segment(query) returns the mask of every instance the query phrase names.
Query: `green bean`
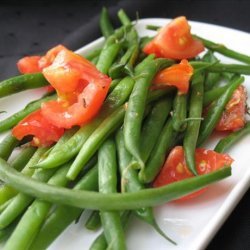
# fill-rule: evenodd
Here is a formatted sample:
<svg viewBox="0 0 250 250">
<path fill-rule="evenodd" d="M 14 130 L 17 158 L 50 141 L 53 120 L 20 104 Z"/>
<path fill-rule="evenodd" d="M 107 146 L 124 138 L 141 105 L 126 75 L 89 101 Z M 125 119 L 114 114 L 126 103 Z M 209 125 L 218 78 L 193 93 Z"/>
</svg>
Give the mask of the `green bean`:
<svg viewBox="0 0 250 250">
<path fill-rule="evenodd" d="M 151 37 L 145 36 L 147 37 L 142 37 L 140 40 L 140 50 L 142 50 L 146 45 L 147 44 L 151 41 L 152 41 L 153 38 Z"/>
<path fill-rule="evenodd" d="M 114 29 L 111 23 L 108 11 L 107 10 L 105 7 L 103 7 L 101 12 L 100 21 L 100 28 L 102 33 L 105 38 L 106 38 L 113 34 L 114 33 Z"/>
<path fill-rule="evenodd" d="M 2 97 L 17 93 L 25 90 L 38 88 L 41 87 L 49 85 L 48 81 L 45 79 L 42 73 L 35 73 L 33 74 L 26 74 L 10 78 L 1 82 L 0 83 L 0 97 Z"/>
<path fill-rule="evenodd" d="M 49 168 L 53 168 L 59 166 L 64 163 L 68 161 L 78 154 L 81 148 L 88 138 L 98 126 L 102 123 L 104 119 L 125 102 L 130 94 L 134 83 L 134 80 L 128 77 L 118 83 L 114 89 L 108 96 L 101 110 L 99 115 L 92 121 L 81 128 L 75 134 L 70 140 L 52 153 L 45 159 L 37 164 L 37 167 Z"/>
<path fill-rule="evenodd" d="M 97 69 L 102 72 L 102 73 L 107 74 L 110 67 L 117 56 L 121 48 L 121 46 L 119 43 L 116 43 L 112 44 L 106 48 L 103 49 L 99 57 L 99 59 L 96 65 Z"/>
<path fill-rule="evenodd" d="M 107 244 L 103 231 L 94 241 L 91 245 L 89 249 L 90 250 L 106 250 L 107 248 Z M 127 225 L 129 219 L 131 214 L 130 211 L 126 211 L 122 213 L 121 218 L 122 223 L 124 227 Z"/>
<path fill-rule="evenodd" d="M 120 107 L 104 120 L 91 135 L 86 141 L 83 145 L 80 151 L 69 170 L 67 174 L 67 176 L 70 180 L 74 180 L 78 175 L 82 169 L 83 167 L 96 152 L 101 145 L 107 138 L 110 134 L 114 132 L 118 127 L 122 125 L 123 120 L 125 112 L 125 107 Z"/>
<path fill-rule="evenodd" d="M 247 122 L 243 128 L 237 131 L 231 133 L 227 136 L 219 141 L 216 146 L 214 150 L 215 151 L 219 153 L 223 153 L 227 151 L 232 145 L 241 139 L 246 135 L 250 133 L 250 122 Z"/>
<path fill-rule="evenodd" d="M 146 162 L 159 136 L 165 122 L 169 114 L 170 110 L 172 106 L 172 100 L 169 98 L 163 98 L 158 101 L 155 104 L 152 109 L 150 113 L 147 117 L 144 123 L 142 128 L 141 139 L 141 155 L 144 162 Z"/>
<path fill-rule="evenodd" d="M 0 144 L 0 157 L 5 160 L 7 160 L 16 146 L 17 146 L 18 142 L 18 141 L 12 134 L 8 134 L 3 140 Z"/>
<path fill-rule="evenodd" d="M 193 177 L 158 188 L 151 188 L 131 193 L 117 194 L 101 194 L 93 191 L 71 190 L 67 188 L 52 186 L 33 179 L 22 174 L 11 168 L 7 162 L 0 158 L 0 179 L 21 192 L 25 193 L 28 195 L 43 199 L 53 203 L 73 206 L 83 208 L 97 210 L 124 210 L 137 209 L 143 207 L 153 206 L 162 204 L 171 200 L 179 198 L 194 191 L 198 190 L 208 185 L 231 175 L 231 167 L 226 167 L 208 174 Z"/>
<path fill-rule="evenodd" d="M 180 132 L 184 131 L 186 127 L 186 122 L 185 122 L 187 114 L 187 95 L 185 94 L 181 94 L 181 95 L 177 93 L 175 99 L 174 98 L 173 111 L 173 127 L 175 131 Z"/>
<path fill-rule="evenodd" d="M 218 44 L 208 40 L 200 37 L 196 35 L 192 35 L 196 38 L 200 40 L 201 40 L 205 47 L 213 51 L 215 51 L 221 54 L 226 56 L 237 60 L 245 63 L 250 64 L 250 56 L 243 54 L 240 53 L 233 50 L 229 49 L 224 45 L 222 44 Z"/>
<path fill-rule="evenodd" d="M 207 73 L 205 77 L 204 86 L 204 90 L 206 91 L 211 89 L 217 86 L 221 79 L 222 78 L 221 73 Z M 218 59 L 214 56 L 213 52 L 209 50 L 204 56 L 203 55 L 202 61 L 211 63 L 218 62 Z"/>
<path fill-rule="evenodd" d="M 118 15 L 120 22 L 121 20 L 122 25 L 127 25 L 131 24 L 131 20 L 130 19 L 127 15 L 123 9 L 121 9 L 118 11 Z"/>
<path fill-rule="evenodd" d="M 51 203 L 45 202 L 41 200 L 35 200 L 29 207 L 22 217 L 11 236 L 6 243 L 5 248 L 7 250 L 24 249 L 28 249 L 41 226 L 41 224 L 48 213 L 52 205 Z M 57 186 L 65 186 L 68 182 L 65 176 L 69 166 L 69 163 L 60 168 L 49 180 L 47 184 Z M 46 175 L 44 169 L 42 175 L 47 177 L 51 176 L 51 172 L 48 175 L 48 169 Z M 45 180 L 49 178 L 44 178 L 43 181 L 47 181 Z M 26 195 L 20 194 L 24 197 Z"/>
<path fill-rule="evenodd" d="M 137 58 L 138 54 L 138 45 L 136 44 L 134 44 L 130 47 L 129 47 L 125 54 L 121 57 L 120 61 L 112 65 L 109 70 L 109 76 L 113 79 L 115 79 L 121 77 L 126 73 L 126 68 L 128 71 L 129 64 L 131 68 L 134 64 Z M 130 71 L 129 73 L 131 73 Z"/>
<path fill-rule="evenodd" d="M 98 166 L 99 192 L 102 194 L 117 193 L 117 178 L 116 171 L 117 173 L 116 153 L 116 149 L 115 144 L 113 140 L 109 139 L 103 143 L 98 152 Z M 105 237 L 108 244 L 108 248 L 116 250 L 126 249 L 124 232 L 122 227 L 120 215 L 118 211 L 104 211 L 100 210 L 100 215 Z"/>
<path fill-rule="evenodd" d="M 201 123 L 203 107 L 204 82 L 204 74 L 196 74 L 193 79 L 192 81 L 191 90 L 191 95 L 188 119 L 187 125 L 187 129 L 186 129 L 183 143 L 185 158 L 189 170 L 195 175 L 197 175 L 196 165 L 195 160 L 195 151 L 199 133 Z"/>
<path fill-rule="evenodd" d="M 91 61 L 94 65 L 98 65 L 97 64 L 99 60 L 99 56 L 96 57 L 91 60 Z"/>
<path fill-rule="evenodd" d="M 92 211 L 92 212 L 89 217 L 85 224 L 85 227 L 89 230 L 95 231 L 100 228 L 101 224 L 100 216 L 99 211 Z"/>
<path fill-rule="evenodd" d="M 191 66 L 195 68 L 195 70 L 203 69 L 204 68 L 209 72 L 228 72 L 238 74 L 250 75 L 250 65 L 234 64 L 229 64 L 215 63 L 217 64 L 204 62 L 196 61 L 198 62 L 193 61 L 189 63 L 191 64 Z"/>
<path fill-rule="evenodd" d="M 225 84 L 227 85 L 221 87 L 210 89 L 212 90 L 207 91 L 204 93 L 203 106 L 205 107 L 212 103 L 212 102 L 217 100 L 226 90 L 228 88 L 228 84 Z"/>
<path fill-rule="evenodd" d="M 154 31 L 157 31 L 162 28 L 161 26 L 151 25 L 146 25 L 146 29 Z"/>
<path fill-rule="evenodd" d="M 116 79 L 112 80 L 112 81 L 109 88 L 109 93 L 113 91 L 114 88 L 118 85 L 121 80 L 122 79 Z"/>
<path fill-rule="evenodd" d="M 139 168 L 144 168 L 144 163 L 141 157 L 141 154 L 139 149 L 140 137 L 142 121 L 144 113 L 149 87 L 153 78 L 157 71 L 156 63 L 154 61 L 149 63 L 144 67 L 143 71 L 136 72 L 136 82 L 128 102 L 128 107 L 126 111 L 124 122 L 124 134 L 126 147 L 136 160 Z"/>
<path fill-rule="evenodd" d="M 3 229 L 15 220 L 24 210 L 33 200 L 34 198 L 22 193 L 20 193 L 14 197 L 12 201 L 9 205 L 2 213 L 0 216 L 0 229 Z M 35 172 L 32 176 L 32 178 L 39 180 L 43 182 L 47 182 L 53 175 L 56 171 L 54 169 L 50 170 L 46 170 L 40 169 L 35 171 Z M 68 164 L 67 167 L 68 169 Z"/>
<path fill-rule="evenodd" d="M 92 50 L 85 56 L 84 56 L 87 60 L 91 60 L 90 61 L 99 56 L 102 50 L 102 48 L 97 48 L 99 49 Z"/>
<path fill-rule="evenodd" d="M 166 156 L 170 150 L 177 136 L 177 132 L 173 129 L 172 122 L 172 118 L 169 118 L 167 122 L 163 128 L 159 137 L 153 149 L 147 162 L 146 163 L 146 167 L 139 172 L 139 178 L 142 183 L 149 183 L 154 180 L 157 175 L 159 172 L 165 160 Z"/>
<path fill-rule="evenodd" d="M 5 119 L 0 121 L 0 132 L 6 131 L 14 126 L 20 121 L 32 112 L 39 109 L 42 103 L 50 100 L 54 100 L 56 97 L 56 95 L 50 95 L 52 96 L 43 97 L 37 100 L 33 101 L 27 105 L 26 105 L 24 109 L 21 110 L 16 113 Z"/>
<path fill-rule="evenodd" d="M 49 216 L 41 228 L 32 244 L 30 248 L 32 250 L 43 250 L 47 248 L 75 219 L 79 217 L 82 212 L 82 209 L 77 208 L 70 206 L 58 206 Z M 74 188 L 76 190 L 98 190 L 98 172 L 97 165 L 87 172 L 87 174 L 83 176 L 81 180 L 78 182 Z"/>
<path fill-rule="evenodd" d="M 47 150 L 43 148 L 41 148 L 37 150 L 32 157 L 28 162 L 24 168 L 23 167 L 22 173 L 26 175 L 30 176 L 33 174 L 34 170 L 33 171 L 30 167 L 37 163 L 38 161 L 45 152 Z M 17 191 L 13 188 L 5 184 L 1 186 L 0 187 L 0 205 L 4 203 L 9 199 L 16 195 L 17 193 Z"/>
<path fill-rule="evenodd" d="M 23 149 L 22 150 L 10 164 L 12 165 L 10 166 L 16 169 L 16 170 L 21 171 L 23 169 L 30 159 L 34 154 L 36 150 L 36 148 L 31 146 L 30 147 L 26 147 Z"/>
<path fill-rule="evenodd" d="M 12 198 L 8 200 L 0 206 L 0 213 L 2 213 L 8 206 L 12 201 L 13 198 Z"/>
<path fill-rule="evenodd" d="M 210 135 L 218 122 L 221 116 L 226 105 L 229 101 L 235 89 L 244 81 L 244 77 L 239 76 L 235 76 L 230 82 L 229 86 L 228 88 L 220 98 L 215 101 L 209 109 L 208 112 L 201 125 L 200 131 L 198 139 L 197 145 L 201 145 Z"/>
<path fill-rule="evenodd" d="M 122 130 L 120 130 L 116 135 L 116 143 L 118 152 L 119 166 L 120 171 L 121 175 L 121 188 L 122 192 L 134 192 L 136 191 L 145 189 L 145 186 L 139 181 L 137 172 L 135 169 L 131 168 L 130 163 L 132 158 L 130 154 L 125 147 L 124 136 Z M 160 228 L 157 223 L 154 217 L 153 211 L 151 207 L 141 207 L 141 208 L 134 211 L 137 216 L 145 222 L 152 226 L 156 231 L 166 239 L 174 244 L 176 243 L 168 237 Z"/>
<path fill-rule="evenodd" d="M 11 225 L 6 228 L 2 230 L 0 230 L 0 243 L 5 242 L 9 237 L 15 228 L 17 223 L 15 222 L 11 224 Z"/>
</svg>

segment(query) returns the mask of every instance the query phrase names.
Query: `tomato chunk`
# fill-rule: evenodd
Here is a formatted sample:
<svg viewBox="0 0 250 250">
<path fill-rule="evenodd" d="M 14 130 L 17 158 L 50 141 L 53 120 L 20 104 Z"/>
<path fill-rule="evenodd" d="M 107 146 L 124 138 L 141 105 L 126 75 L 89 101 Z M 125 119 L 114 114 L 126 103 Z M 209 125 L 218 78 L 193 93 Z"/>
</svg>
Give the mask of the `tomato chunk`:
<svg viewBox="0 0 250 250">
<path fill-rule="evenodd" d="M 144 53 L 149 54 L 154 54 L 158 57 L 162 57 L 174 59 L 185 59 L 192 58 L 196 56 L 204 50 L 204 46 L 201 41 L 193 38 L 191 32 L 191 28 L 187 21 L 186 17 L 182 16 L 176 18 L 167 25 L 161 29 L 154 39 L 147 44 L 143 49 Z"/>
<path fill-rule="evenodd" d="M 66 49 L 59 52 L 51 65 L 43 69 L 43 73 L 45 77 L 57 91 L 59 98 L 57 101 L 51 101 L 42 105 L 42 114 L 54 125 L 61 128 L 69 128 L 75 125 L 82 125 L 92 119 L 98 112 L 107 94 L 111 82 L 111 78 L 99 72 L 93 64 L 84 58 Z"/>
<path fill-rule="evenodd" d="M 41 110 L 39 110 L 32 113 L 17 124 L 12 130 L 12 134 L 19 140 L 23 139 L 24 137 L 28 135 L 32 135 L 34 136 L 32 141 L 31 144 L 35 146 L 48 146 L 55 142 L 59 140 L 59 139 L 63 134 L 65 129 L 59 128 L 49 123 L 44 117 L 41 112 Z"/>
<path fill-rule="evenodd" d="M 218 131 L 232 131 L 237 130 L 245 126 L 246 120 L 245 116 L 246 110 L 246 105 L 247 93 L 245 87 L 241 85 L 234 92 L 231 99 L 230 100 L 227 104 L 221 118 L 216 127 L 217 132 Z"/>
<path fill-rule="evenodd" d="M 193 73 L 193 69 L 192 67 L 187 60 L 183 59 L 180 63 L 169 67 L 165 69 L 164 69 L 158 73 L 157 74 L 154 79 L 153 82 L 156 86 L 174 86 L 178 88 L 179 95 L 180 94 L 184 94 L 188 92 L 190 79 Z"/>
<path fill-rule="evenodd" d="M 158 187 L 166 185 L 171 183 L 195 176 L 188 170 L 185 160 L 184 155 L 184 150 L 182 146 L 176 146 L 170 153 L 161 171 L 154 181 L 153 184 L 154 187 Z M 221 168 L 225 166 L 230 166 L 234 160 L 227 154 L 221 154 L 211 150 L 207 150 L 202 148 L 197 148 L 195 154 L 195 156 L 197 171 L 199 175 L 206 174 L 212 172 Z M 189 195 L 183 197 L 178 200 L 186 200 L 197 196 L 205 191 L 207 189 L 202 189 Z"/>
<path fill-rule="evenodd" d="M 23 74 L 30 73 L 35 73 L 42 72 L 43 68 L 47 67 L 47 66 L 51 65 L 58 53 L 63 50 L 66 49 L 63 45 L 57 45 L 57 46 L 51 49 L 43 56 L 27 56 L 23 58 L 20 59 L 17 63 L 18 70 Z"/>
<path fill-rule="evenodd" d="M 29 73 L 36 73 L 41 72 L 41 70 L 39 66 L 39 60 L 42 58 L 39 56 L 28 56 L 21 59 L 17 62 L 17 66 L 20 73 L 24 74 Z"/>
</svg>

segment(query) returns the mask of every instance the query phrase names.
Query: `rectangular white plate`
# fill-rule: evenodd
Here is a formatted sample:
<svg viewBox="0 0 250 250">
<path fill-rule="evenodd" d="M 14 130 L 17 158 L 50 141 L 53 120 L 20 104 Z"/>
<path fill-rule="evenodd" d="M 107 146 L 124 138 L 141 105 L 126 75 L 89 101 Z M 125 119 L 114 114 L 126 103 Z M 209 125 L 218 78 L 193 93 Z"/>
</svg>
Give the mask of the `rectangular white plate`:
<svg viewBox="0 0 250 250">
<path fill-rule="evenodd" d="M 201 196 L 187 202 L 171 202 L 156 208 L 155 213 L 158 222 L 161 228 L 179 244 L 175 247 L 160 236 L 149 226 L 135 218 L 129 224 L 127 230 L 127 245 L 129 250 L 139 249 L 148 250 L 153 250 L 157 245 L 157 250 L 163 250 L 167 249 L 172 250 L 193 250 L 204 249 L 237 204 L 250 185 L 250 171 L 248 157 L 248 152 L 250 148 L 250 134 L 242 140 L 228 152 L 235 160 L 233 164 L 233 175 L 227 179 L 210 187 L 208 191 Z M 250 34 L 239 31 L 214 25 L 195 22 L 190 22 L 192 29 L 192 33 L 200 35 L 200 36 L 226 45 L 232 49 L 250 55 Z M 85 229 L 82 223 L 85 219 L 86 215 L 77 225 L 71 225 L 53 244 L 49 249 L 52 250 L 64 249 L 62 250 L 83 249 L 88 249 L 92 242 L 99 233 L 94 233 Z M 0 114 L 2 119 L 17 111 L 30 101 L 36 99 L 41 96 L 43 90 L 32 90 L 8 97 L 0 100 L 1 110 L 6 110 L 8 114 Z M 149 35 L 153 35 L 156 33 L 145 29 L 146 24 L 158 25 L 162 26 L 169 22 L 169 19 L 142 19 L 137 22 L 136 27 L 141 36 Z M 101 38 L 78 50 L 77 53 L 85 55 L 91 50 L 100 47 L 103 42 Z M 218 138 L 213 138 L 205 147 L 212 149 Z M 218 55 L 222 62 L 229 63 L 234 61 Z M 245 84 L 250 94 L 250 89 L 249 85 L 250 77 L 246 77 Z"/>
</svg>

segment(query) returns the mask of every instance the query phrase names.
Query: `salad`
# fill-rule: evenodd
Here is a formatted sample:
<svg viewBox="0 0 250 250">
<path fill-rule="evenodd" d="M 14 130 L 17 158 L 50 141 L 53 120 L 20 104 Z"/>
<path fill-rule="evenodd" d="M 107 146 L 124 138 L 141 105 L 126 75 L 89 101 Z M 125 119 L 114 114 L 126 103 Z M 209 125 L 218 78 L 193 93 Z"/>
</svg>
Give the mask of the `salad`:
<svg viewBox="0 0 250 250">
<path fill-rule="evenodd" d="M 234 159 L 224 152 L 237 140 L 249 132 L 249 125 L 246 120 L 246 91 L 243 86 L 244 78 L 241 74 L 249 74 L 250 70 L 249 65 L 237 64 L 223 64 L 214 55 L 214 51 L 246 63 L 250 63 L 250 58 L 225 47 L 191 34 L 190 27 L 185 17 L 178 17 L 164 27 L 147 27 L 156 30 L 155 37 L 140 37 L 125 12 L 121 10 L 118 15 L 123 27 L 114 30 L 109 20 L 107 10 L 103 8 L 100 24 L 103 34 L 106 39 L 102 48 L 90 52 L 85 58 L 60 45 L 49 50 L 45 55 L 21 58 L 17 65 L 21 75 L 2 82 L 0 86 L 0 96 L 3 97 L 27 89 L 49 86 L 47 95 L 30 104 L 18 113 L 0 122 L 0 131 L 11 129 L 11 134 L 6 137 L 1 144 L 0 177 L 3 182 L 0 191 L 1 195 L 0 234 L 1 238 L 8 238 L 4 249 L 46 249 L 71 222 L 78 219 L 84 209 L 94 210 L 86 224 L 86 228 L 95 229 L 102 224 L 103 232 L 93 243 L 90 249 L 126 249 L 124 227 L 132 213 L 153 227 L 156 231 L 173 244 L 178 244 L 161 230 L 156 221 L 151 207 L 175 199 L 186 200 L 205 192 L 203 187 L 230 175 L 230 167 Z M 202 148 L 203 144 L 215 130 L 220 131 L 228 131 L 228 135 L 220 141 L 214 149 Z M 11 163 L 6 162 L 16 146 L 21 147 L 21 151 Z"/>
</svg>

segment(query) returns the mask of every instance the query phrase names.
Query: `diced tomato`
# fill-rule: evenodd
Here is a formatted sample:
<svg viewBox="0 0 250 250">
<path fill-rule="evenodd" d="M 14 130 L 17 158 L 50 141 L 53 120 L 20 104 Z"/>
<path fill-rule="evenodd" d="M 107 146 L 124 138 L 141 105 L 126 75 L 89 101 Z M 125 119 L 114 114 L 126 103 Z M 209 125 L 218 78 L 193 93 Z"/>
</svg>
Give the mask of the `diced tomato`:
<svg viewBox="0 0 250 250">
<path fill-rule="evenodd" d="M 57 45 L 57 46 L 51 49 L 43 56 L 27 56 L 19 60 L 17 63 L 18 70 L 23 74 L 30 73 L 35 73 L 42 72 L 43 68 L 44 68 L 52 64 L 55 58 L 59 52 L 65 49 L 67 49 L 62 45 Z"/>
<path fill-rule="evenodd" d="M 32 145 L 37 146 L 48 146 L 55 142 L 59 140 L 59 139 L 63 134 L 65 129 L 59 128 L 49 123 L 44 117 L 41 112 L 41 110 L 39 110 L 32 113 L 21 121 L 13 128 L 12 132 L 13 136 L 14 136 L 19 140 L 23 139 L 25 136 L 29 135 L 33 135 Z"/>
<path fill-rule="evenodd" d="M 57 91 L 59 98 L 57 101 L 52 101 L 42 104 L 42 113 L 51 123 L 58 127 L 69 128 L 75 125 L 82 125 L 92 119 L 98 112 L 107 94 L 111 82 L 111 78 L 99 72 L 93 64 L 84 58 L 68 50 L 61 50 L 56 57 L 51 65 L 43 69 L 43 73 L 45 77 Z"/>
<path fill-rule="evenodd" d="M 17 62 L 17 66 L 20 73 L 24 74 L 29 73 L 36 73 L 41 72 L 41 70 L 39 66 L 39 60 L 42 58 L 39 56 L 28 56 L 21 59 Z"/>
<path fill-rule="evenodd" d="M 185 59 L 192 58 L 196 56 L 204 50 L 204 46 L 201 41 L 193 38 L 191 32 L 191 28 L 187 21 L 186 17 L 182 16 L 176 18 L 167 25 L 161 29 L 154 39 L 147 44 L 143 49 L 144 53 L 149 54 L 154 54 L 158 57 L 161 57 L 175 59 Z"/>
<path fill-rule="evenodd" d="M 189 86 L 189 81 L 193 73 L 193 69 L 192 67 L 187 60 L 183 59 L 179 64 L 176 64 L 165 69 L 164 69 L 158 73 L 157 74 L 154 79 L 153 82 L 156 86 L 176 86 L 178 89 L 179 94 L 183 94 L 188 92 Z"/>
<path fill-rule="evenodd" d="M 246 110 L 246 105 L 247 93 L 245 87 L 241 85 L 234 92 L 231 99 L 230 100 L 227 104 L 220 120 L 216 127 L 217 132 L 218 131 L 232 131 L 237 130 L 245 126 L 246 120 L 245 116 Z"/>
<path fill-rule="evenodd" d="M 176 146 L 170 153 L 161 171 L 153 183 L 153 187 L 158 187 L 166 185 L 171 183 L 195 176 L 188 170 L 185 160 L 184 155 L 184 150 L 182 146 Z M 221 154 L 214 151 L 200 148 L 196 149 L 195 156 L 197 171 L 199 175 L 206 174 L 214 171 L 226 166 L 230 166 L 234 160 L 227 154 Z M 207 189 L 202 189 L 189 195 L 183 197 L 178 200 L 186 200 L 197 196 L 205 191 Z"/>
</svg>

